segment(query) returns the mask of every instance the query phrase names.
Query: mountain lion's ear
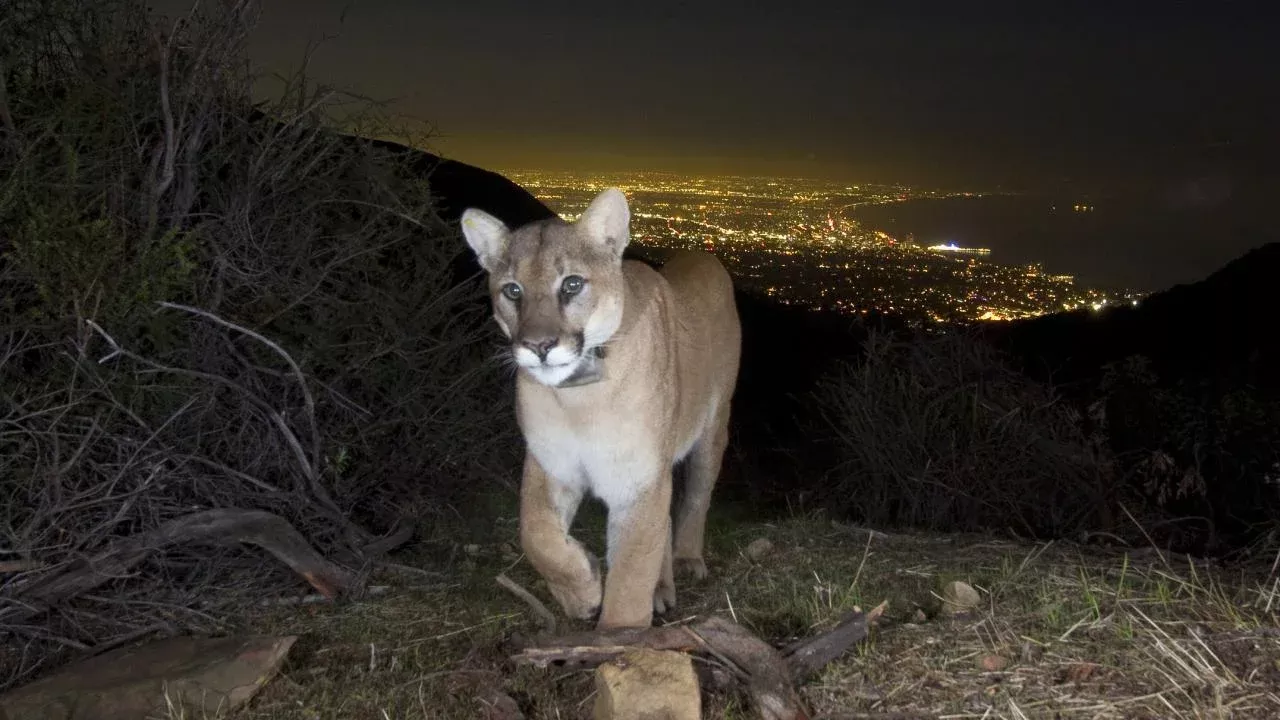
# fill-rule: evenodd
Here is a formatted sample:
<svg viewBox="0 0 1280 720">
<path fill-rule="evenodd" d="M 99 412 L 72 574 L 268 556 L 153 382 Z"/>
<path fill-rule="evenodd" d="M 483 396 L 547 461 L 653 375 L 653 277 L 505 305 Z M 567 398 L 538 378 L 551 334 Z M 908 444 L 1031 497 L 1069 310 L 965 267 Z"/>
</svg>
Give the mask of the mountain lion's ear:
<svg viewBox="0 0 1280 720">
<path fill-rule="evenodd" d="M 627 201 L 622 191 L 616 188 L 609 188 L 597 195 L 575 223 L 583 227 L 591 239 L 610 248 L 619 257 L 629 241 L 629 223 L 630 215 Z"/>
<path fill-rule="evenodd" d="M 460 224 L 466 240 L 475 253 L 480 265 L 488 272 L 492 272 L 498 265 L 506 253 L 510 237 L 510 231 L 502 221 L 483 211 L 473 208 L 468 208 L 462 213 Z"/>
</svg>

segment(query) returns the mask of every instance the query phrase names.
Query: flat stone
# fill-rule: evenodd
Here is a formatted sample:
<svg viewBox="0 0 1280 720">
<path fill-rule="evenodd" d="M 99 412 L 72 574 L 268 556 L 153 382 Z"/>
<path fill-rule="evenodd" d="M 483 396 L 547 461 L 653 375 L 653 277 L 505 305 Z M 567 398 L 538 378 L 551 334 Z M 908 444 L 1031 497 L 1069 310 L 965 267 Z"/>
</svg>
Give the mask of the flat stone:
<svg viewBox="0 0 1280 720">
<path fill-rule="evenodd" d="M 297 637 L 241 636 L 216 638 L 176 637 L 118 649 L 72 665 L 0 696 L 0 718 L 31 720 L 144 720 L 154 717 L 168 717 L 166 707 L 181 708 L 185 717 L 220 717 L 249 700 L 277 671 Z"/>
<path fill-rule="evenodd" d="M 978 608 L 982 604 L 981 596 L 971 585 L 960 581 L 952 581 L 945 586 L 942 594 L 943 602 L 942 612 L 949 615 L 957 615 L 970 612 Z"/>
<path fill-rule="evenodd" d="M 698 682 L 690 657 L 686 653 L 637 649 L 599 666 L 595 672 L 596 698 L 593 713 L 594 720 L 701 720 L 701 699 Z"/>
</svg>

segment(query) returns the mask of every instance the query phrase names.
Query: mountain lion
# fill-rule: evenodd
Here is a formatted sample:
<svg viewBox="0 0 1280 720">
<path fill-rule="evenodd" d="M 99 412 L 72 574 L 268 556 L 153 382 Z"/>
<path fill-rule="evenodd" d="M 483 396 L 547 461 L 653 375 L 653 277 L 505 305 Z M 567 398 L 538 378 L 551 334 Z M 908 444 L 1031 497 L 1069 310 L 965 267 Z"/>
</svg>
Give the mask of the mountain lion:
<svg viewBox="0 0 1280 720">
<path fill-rule="evenodd" d="M 622 259 L 629 237 L 630 210 L 622 191 L 610 188 L 599 194 L 576 222 L 550 218 L 511 230 L 493 216 L 473 208 L 461 215 L 463 233 L 489 278 L 494 318 L 509 340 L 517 371 L 517 419 L 527 444 L 520 499 L 520 532 L 522 548 L 568 616 L 585 620 L 599 614 L 599 628 L 650 626 L 654 614 L 675 607 L 673 563 L 701 580 L 707 573 L 703 557 L 705 518 L 726 445 L 730 403 L 738 375 L 741 333 L 730 275 L 712 254 L 684 251 L 672 253 L 660 272 L 641 262 Z M 607 505 L 607 576 L 602 585 L 599 561 L 568 533 L 572 521 L 586 491 Z M 672 527 L 671 508 L 673 464 L 688 458 L 687 488 Z"/>
</svg>

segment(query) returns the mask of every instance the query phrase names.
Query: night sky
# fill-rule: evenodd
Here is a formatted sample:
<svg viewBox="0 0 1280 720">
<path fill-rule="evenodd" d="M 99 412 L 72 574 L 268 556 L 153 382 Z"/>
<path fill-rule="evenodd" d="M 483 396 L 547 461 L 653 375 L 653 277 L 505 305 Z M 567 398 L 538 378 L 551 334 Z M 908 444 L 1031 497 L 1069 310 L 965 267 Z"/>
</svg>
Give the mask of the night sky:
<svg viewBox="0 0 1280 720">
<path fill-rule="evenodd" d="M 1274 188 L 1280 117 L 1280 44 L 1260 2 L 984 2 L 734 1 L 549 3 L 530 0 L 422 0 L 267 0 L 250 52 L 263 67 L 283 72 L 298 68 L 306 41 L 334 34 L 316 53 L 309 70 L 318 80 L 395 102 L 395 109 L 435 125 L 431 150 L 489 168 L 623 170 L 638 169 L 802 175 L 862 182 L 893 181 L 965 189 L 1076 189 L 1196 195 L 1206 185 L 1236 197 L 1269 198 Z M 181 0 L 160 0 L 155 7 L 167 13 L 190 6 Z"/>
</svg>

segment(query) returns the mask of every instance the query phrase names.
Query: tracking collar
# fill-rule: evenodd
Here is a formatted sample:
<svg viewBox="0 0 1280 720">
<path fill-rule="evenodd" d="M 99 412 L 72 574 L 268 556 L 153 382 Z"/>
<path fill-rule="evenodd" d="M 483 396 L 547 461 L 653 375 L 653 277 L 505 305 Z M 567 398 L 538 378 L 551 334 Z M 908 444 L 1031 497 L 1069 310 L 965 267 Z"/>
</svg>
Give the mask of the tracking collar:
<svg viewBox="0 0 1280 720">
<path fill-rule="evenodd" d="M 560 383 L 555 387 L 560 388 L 577 387 L 592 384 L 600 381 L 604 378 L 602 361 L 606 355 L 606 349 L 602 346 L 596 346 L 586 353 L 573 374 Z"/>
</svg>

